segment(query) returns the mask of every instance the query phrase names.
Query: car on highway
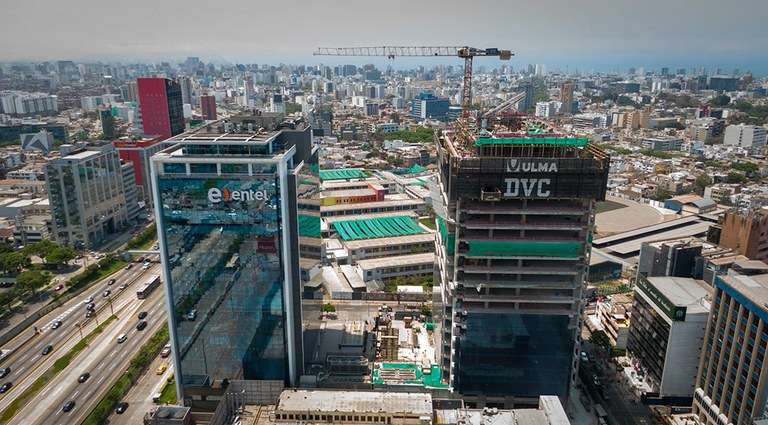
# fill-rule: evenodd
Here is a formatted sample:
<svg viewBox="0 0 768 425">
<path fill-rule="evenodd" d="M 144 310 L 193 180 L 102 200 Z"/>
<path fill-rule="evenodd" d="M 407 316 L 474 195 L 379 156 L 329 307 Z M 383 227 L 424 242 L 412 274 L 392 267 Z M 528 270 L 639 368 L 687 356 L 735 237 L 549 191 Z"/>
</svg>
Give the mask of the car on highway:
<svg viewBox="0 0 768 425">
<path fill-rule="evenodd" d="M 188 311 L 187 317 L 186 317 L 188 321 L 195 321 L 195 320 L 197 316 L 197 311 L 198 310 L 194 309 L 189 312 Z"/>
<path fill-rule="evenodd" d="M 167 369 L 167 365 L 163 364 L 157 368 L 156 373 L 158 375 L 162 375 Z"/>
<path fill-rule="evenodd" d="M 141 331 L 145 329 L 147 325 L 147 323 L 146 321 L 142 321 L 137 324 L 136 329 L 139 331 Z"/>
<path fill-rule="evenodd" d="M 92 375 L 88 372 L 85 372 L 79 376 L 78 381 L 79 383 L 83 383 L 87 381 L 90 377 Z"/>
<path fill-rule="evenodd" d="M 107 283 L 109 285 L 114 285 L 112 284 L 116 283 L 116 279 L 112 278 L 113 279 L 109 279 Z"/>
<path fill-rule="evenodd" d="M 121 290 L 125 290 L 127 288 L 127 284 L 125 283 L 123 283 L 119 285 L 118 289 Z"/>
<path fill-rule="evenodd" d="M 589 362 L 589 356 L 587 352 L 582 351 L 581 354 L 581 361 L 584 362 Z"/>
<path fill-rule="evenodd" d="M 121 414 L 125 412 L 129 405 L 129 403 L 127 402 L 121 402 L 119 403 L 118 403 L 116 411 L 117 414 Z"/>
<path fill-rule="evenodd" d="M 86 318 L 88 318 L 92 317 L 93 313 L 93 311 L 92 310 L 88 310 L 85 315 Z"/>
<path fill-rule="evenodd" d="M 123 333 L 118 336 L 117 341 L 119 343 L 123 343 L 127 338 L 126 334 Z"/>
<path fill-rule="evenodd" d="M 145 311 L 143 311 L 139 313 L 138 318 L 140 320 L 142 320 L 147 317 L 148 313 Z"/>
<path fill-rule="evenodd" d="M 111 291 L 109 290 L 107 290 L 103 292 L 102 296 L 105 297 L 109 297 L 111 295 Z"/>
<path fill-rule="evenodd" d="M 4 393 L 8 391 L 11 387 L 12 385 L 12 381 L 11 383 L 10 381 L 5 383 L 1 386 L 0 387 L 0 393 Z"/>
<path fill-rule="evenodd" d="M 93 296 L 90 296 L 85 299 L 86 304 L 87 303 L 91 303 L 93 300 L 94 299 Z"/>
<path fill-rule="evenodd" d="M 125 267 L 125 270 L 130 270 L 133 266 L 133 264 L 129 264 L 131 263 L 127 264 Z"/>
<path fill-rule="evenodd" d="M 54 322 L 53 323 L 51 327 L 52 329 L 56 329 L 60 327 L 62 324 L 62 322 L 58 320 Z"/>
<path fill-rule="evenodd" d="M 60 285 L 62 284 L 56 286 L 52 289 L 55 291 L 59 291 L 63 289 L 64 287 L 64 285 Z"/>
<path fill-rule="evenodd" d="M 95 310 L 95 303 L 91 302 L 86 307 L 87 310 L 91 311 Z"/>
<path fill-rule="evenodd" d="M 165 358 L 169 356 L 171 353 L 172 349 L 170 344 L 166 344 L 160 353 L 161 357 Z"/>
<path fill-rule="evenodd" d="M 42 351 L 42 355 L 47 355 L 53 351 L 53 346 L 51 345 L 47 345 Z"/>
<path fill-rule="evenodd" d="M 72 410 L 75 407 L 76 403 L 74 400 L 71 400 L 69 401 L 63 405 L 63 409 L 62 407 L 63 412 L 68 412 Z"/>
<path fill-rule="evenodd" d="M 0 369 L 0 379 L 5 377 L 11 373 L 11 369 L 10 367 L 6 367 L 2 369 Z"/>
</svg>

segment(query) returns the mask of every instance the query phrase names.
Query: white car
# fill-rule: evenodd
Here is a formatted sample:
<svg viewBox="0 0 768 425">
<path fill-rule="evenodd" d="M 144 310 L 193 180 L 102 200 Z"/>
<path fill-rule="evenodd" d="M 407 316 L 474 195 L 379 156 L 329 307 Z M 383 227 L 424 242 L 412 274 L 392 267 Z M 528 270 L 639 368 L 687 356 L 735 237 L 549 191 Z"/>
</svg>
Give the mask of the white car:
<svg viewBox="0 0 768 425">
<path fill-rule="evenodd" d="M 86 298 L 85 302 L 87 303 L 91 303 L 93 300 L 94 299 L 93 296 L 90 296 Z"/>
</svg>

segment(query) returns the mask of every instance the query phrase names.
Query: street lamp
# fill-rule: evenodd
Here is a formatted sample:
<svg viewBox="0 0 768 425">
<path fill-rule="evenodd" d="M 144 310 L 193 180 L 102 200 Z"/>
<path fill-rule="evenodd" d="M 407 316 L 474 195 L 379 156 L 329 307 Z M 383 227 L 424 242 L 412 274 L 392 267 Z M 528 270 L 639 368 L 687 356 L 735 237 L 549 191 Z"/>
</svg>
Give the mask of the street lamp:
<svg viewBox="0 0 768 425">
<path fill-rule="evenodd" d="M 82 330 L 82 325 L 78 322 L 79 323 L 75 323 L 75 325 L 78 329 L 80 333 L 80 337 L 82 341 L 83 337 Z"/>
<path fill-rule="evenodd" d="M 111 313 L 111 315 L 114 315 L 112 300 L 110 295 L 109 297 L 107 297 L 108 302 L 110 307 Z"/>
</svg>

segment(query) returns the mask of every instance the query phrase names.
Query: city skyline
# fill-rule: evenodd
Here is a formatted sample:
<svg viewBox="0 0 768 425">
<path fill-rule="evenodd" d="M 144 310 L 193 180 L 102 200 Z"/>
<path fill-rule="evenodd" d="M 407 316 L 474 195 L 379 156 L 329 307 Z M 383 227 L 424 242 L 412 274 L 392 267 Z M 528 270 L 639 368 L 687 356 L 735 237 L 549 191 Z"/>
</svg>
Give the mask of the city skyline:
<svg viewBox="0 0 768 425">
<path fill-rule="evenodd" d="M 473 4 L 477 18 L 467 19 L 467 7 L 457 2 L 426 3 L 413 4 L 397 0 L 382 7 L 361 7 L 358 3 L 345 0 L 334 2 L 334 7 L 313 3 L 302 5 L 301 10 L 290 10 L 278 4 L 256 4 L 233 0 L 221 5 L 218 20 L 204 20 L 205 10 L 201 1 L 186 2 L 183 9 L 174 4 L 156 4 L 141 0 L 131 3 L 130 8 L 112 9 L 110 5 L 88 3 L 82 0 L 60 3 L 41 0 L 26 2 L 12 0 L 6 12 L 6 24 L 0 30 L 0 62 L 58 60 L 171 60 L 188 56 L 206 57 L 211 62 L 329 64 L 348 62 L 350 58 L 319 58 L 311 55 L 318 46 L 426 45 L 464 45 L 510 49 L 516 55 L 509 64 L 517 69 L 527 63 L 545 63 L 551 69 L 571 70 L 579 68 L 582 72 L 624 70 L 630 67 L 660 68 L 693 67 L 721 68 L 728 74 L 735 68 L 759 75 L 768 74 L 768 59 L 754 53 L 768 43 L 768 35 L 758 30 L 765 4 L 756 0 L 739 0 L 739 9 L 758 12 L 742 15 L 737 21 L 717 22 L 723 17 L 718 3 L 708 0 L 693 10 L 685 4 L 648 1 L 640 8 L 632 4 L 615 4 L 609 9 L 593 0 L 577 4 L 552 0 L 522 6 L 489 0 Z M 59 17 L 35 33 L 26 32 L 27 18 L 40 12 Z M 434 63 L 426 58 L 399 59 L 387 62 L 399 69 L 413 63 Z M 485 60 L 480 66 L 493 67 L 498 63 Z M 381 23 L 380 31 L 373 31 L 371 25 Z M 440 63 L 461 65 L 447 58 Z M 353 63 L 363 63 L 364 58 L 356 58 Z"/>
</svg>

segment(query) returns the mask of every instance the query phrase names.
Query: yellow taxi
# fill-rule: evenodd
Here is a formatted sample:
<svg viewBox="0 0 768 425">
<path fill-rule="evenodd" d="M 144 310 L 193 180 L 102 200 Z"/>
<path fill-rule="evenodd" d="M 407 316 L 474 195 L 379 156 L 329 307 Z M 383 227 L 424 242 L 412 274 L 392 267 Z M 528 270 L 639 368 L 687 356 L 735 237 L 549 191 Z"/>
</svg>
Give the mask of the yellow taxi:
<svg viewBox="0 0 768 425">
<path fill-rule="evenodd" d="M 163 364 L 157 368 L 156 373 L 157 375 L 161 375 L 166 371 L 167 367 L 167 365 Z"/>
</svg>

